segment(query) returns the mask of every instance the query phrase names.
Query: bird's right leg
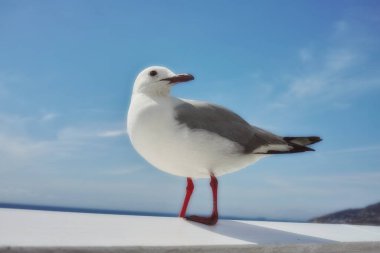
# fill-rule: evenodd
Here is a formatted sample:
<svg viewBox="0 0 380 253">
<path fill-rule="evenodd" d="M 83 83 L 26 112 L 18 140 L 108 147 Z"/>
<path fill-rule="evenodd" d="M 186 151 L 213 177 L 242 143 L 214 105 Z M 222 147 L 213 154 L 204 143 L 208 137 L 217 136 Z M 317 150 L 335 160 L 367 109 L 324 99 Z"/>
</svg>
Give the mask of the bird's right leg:
<svg viewBox="0 0 380 253">
<path fill-rule="evenodd" d="M 182 208 L 180 213 L 180 217 L 184 218 L 185 217 L 188 204 L 194 189 L 194 185 L 192 180 L 189 176 L 187 179 L 186 195 L 182 206 Z"/>
<path fill-rule="evenodd" d="M 193 215 L 186 217 L 186 219 L 192 221 L 200 223 L 207 225 L 214 225 L 217 223 L 218 219 L 217 197 L 218 186 L 218 182 L 216 177 L 212 174 L 211 173 L 211 178 L 210 185 L 212 189 L 213 201 L 213 208 L 212 215 L 208 217 L 199 216 Z"/>
</svg>

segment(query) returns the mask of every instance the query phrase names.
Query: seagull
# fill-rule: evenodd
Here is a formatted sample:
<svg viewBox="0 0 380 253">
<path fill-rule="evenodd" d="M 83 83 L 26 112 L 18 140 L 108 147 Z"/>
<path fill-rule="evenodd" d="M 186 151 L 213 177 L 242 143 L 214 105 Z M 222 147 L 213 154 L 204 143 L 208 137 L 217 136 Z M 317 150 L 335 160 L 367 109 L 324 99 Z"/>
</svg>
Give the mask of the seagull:
<svg viewBox="0 0 380 253">
<path fill-rule="evenodd" d="M 309 145 L 319 142 L 321 138 L 317 136 L 301 137 L 282 137 L 250 124 L 237 114 L 224 107 L 206 102 L 179 98 L 170 95 L 171 88 L 176 84 L 195 80 L 192 74 L 176 74 L 167 68 L 159 66 L 151 66 L 139 73 L 134 83 L 127 119 L 127 130 L 131 143 L 138 153 L 148 162 L 159 170 L 178 176 L 187 178 L 186 193 L 179 216 L 188 220 L 208 225 L 215 225 L 218 220 L 218 209 L 217 205 L 218 193 L 218 177 L 228 173 L 235 172 L 252 164 L 264 157 L 276 154 L 283 154 L 314 151 Z M 210 178 L 210 183 L 213 199 L 213 208 L 211 216 L 207 217 L 192 215 L 186 217 L 186 211 L 194 189 L 193 178 Z"/>
</svg>

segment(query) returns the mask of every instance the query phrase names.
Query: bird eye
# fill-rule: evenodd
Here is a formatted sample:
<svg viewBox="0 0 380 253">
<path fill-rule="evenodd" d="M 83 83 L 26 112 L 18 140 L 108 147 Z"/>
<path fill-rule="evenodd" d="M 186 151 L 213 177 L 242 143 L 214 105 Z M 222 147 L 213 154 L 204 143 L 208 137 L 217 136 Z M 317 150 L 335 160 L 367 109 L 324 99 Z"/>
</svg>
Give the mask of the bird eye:
<svg viewBox="0 0 380 253">
<path fill-rule="evenodd" d="M 153 70 L 151 71 L 150 71 L 149 75 L 152 76 L 156 76 L 157 75 L 157 71 Z"/>
</svg>

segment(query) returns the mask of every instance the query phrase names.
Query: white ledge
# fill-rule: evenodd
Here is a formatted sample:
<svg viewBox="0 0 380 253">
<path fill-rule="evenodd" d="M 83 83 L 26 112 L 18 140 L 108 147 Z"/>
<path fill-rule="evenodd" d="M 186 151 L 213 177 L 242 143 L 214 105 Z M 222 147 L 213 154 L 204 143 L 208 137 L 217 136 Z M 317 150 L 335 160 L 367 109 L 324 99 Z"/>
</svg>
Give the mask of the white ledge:
<svg viewBox="0 0 380 253">
<path fill-rule="evenodd" d="M 200 251 L 215 252 L 238 252 L 248 250 L 252 252 L 259 252 L 265 248 L 266 252 L 380 252 L 380 227 L 375 226 L 346 225 L 279 222 L 222 220 L 215 226 L 211 227 L 189 222 L 179 218 L 120 215 L 76 213 L 11 209 L 0 209 L 0 252 L 111 252 L 135 252 L 141 250 L 155 252 L 196 252 Z"/>
</svg>

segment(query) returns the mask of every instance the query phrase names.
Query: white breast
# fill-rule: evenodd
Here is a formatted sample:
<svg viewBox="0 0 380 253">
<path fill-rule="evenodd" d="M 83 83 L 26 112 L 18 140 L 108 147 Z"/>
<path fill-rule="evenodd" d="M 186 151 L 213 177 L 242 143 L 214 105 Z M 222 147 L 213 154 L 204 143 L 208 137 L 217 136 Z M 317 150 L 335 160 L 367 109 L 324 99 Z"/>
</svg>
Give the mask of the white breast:
<svg viewBox="0 0 380 253">
<path fill-rule="evenodd" d="M 161 170 L 175 175 L 194 178 L 207 177 L 212 173 L 217 176 L 238 170 L 261 158 L 263 156 L 243 155 L 239 152 L 241 148 L 239 145 L 216 134 L 212 134 L 203 130 L 190 130 L 184 125 L 180 125 L 176 122 L 173 108 L 180 100 L 170 97 L 158 97 L 154 98 L 141 94 L 134 94 L 132 99 L 128 114 L 128 121 L 127 126 L 129 136 L 134 147 L 144 158 L 154 166 Z"/>
</svg>

